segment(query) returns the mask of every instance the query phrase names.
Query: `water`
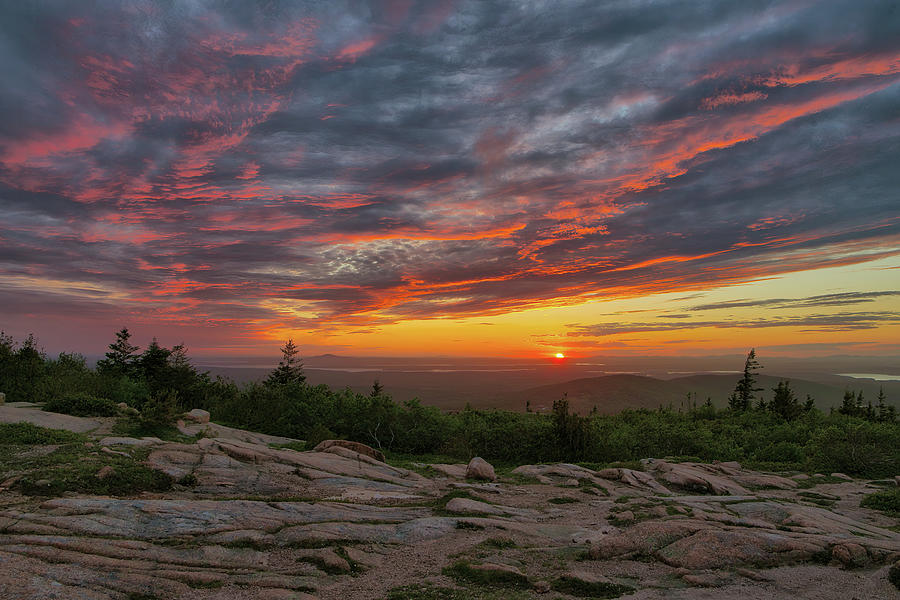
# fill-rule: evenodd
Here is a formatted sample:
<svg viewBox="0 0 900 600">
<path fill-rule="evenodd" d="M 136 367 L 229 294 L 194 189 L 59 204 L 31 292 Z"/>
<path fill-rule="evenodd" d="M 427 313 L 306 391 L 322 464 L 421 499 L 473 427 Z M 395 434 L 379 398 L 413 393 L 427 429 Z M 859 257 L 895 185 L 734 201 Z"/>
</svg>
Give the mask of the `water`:
<svg viewBox="0 0 900 600">
<path fill-rule="evenodd" d="M 861 373 L 839 373 L 836 375 L 860 379 L 872 379 L 878 381 L 900 381 L 900 375 L 883 374 Z"/>
</svg>

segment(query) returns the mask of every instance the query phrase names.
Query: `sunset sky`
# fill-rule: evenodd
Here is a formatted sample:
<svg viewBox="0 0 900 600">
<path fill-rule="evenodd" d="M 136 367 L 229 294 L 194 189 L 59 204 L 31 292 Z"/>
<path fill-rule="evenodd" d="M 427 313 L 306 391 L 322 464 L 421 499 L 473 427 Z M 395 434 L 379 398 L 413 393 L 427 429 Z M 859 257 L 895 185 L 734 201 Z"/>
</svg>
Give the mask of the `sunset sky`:
<svg viewBox="0 0 900 600">
<path fill-rule="evenodd" d="M 155 334 L 164 346 L 185 342 L 193 355 L 264 355 L 292 336 L 305 354 L 542 356 L 617 354 L 714 354 L 764 347 L 769 355 L 900 355 L 900 4 L 894 1 L 555 1 L 163 2 L 1 2 L 0 11 L 0 328 L 20 339 L 32 331 L 47 350 L 101 354 L 117 329 L 128 326 L 141 346 Z"/>
</svg>

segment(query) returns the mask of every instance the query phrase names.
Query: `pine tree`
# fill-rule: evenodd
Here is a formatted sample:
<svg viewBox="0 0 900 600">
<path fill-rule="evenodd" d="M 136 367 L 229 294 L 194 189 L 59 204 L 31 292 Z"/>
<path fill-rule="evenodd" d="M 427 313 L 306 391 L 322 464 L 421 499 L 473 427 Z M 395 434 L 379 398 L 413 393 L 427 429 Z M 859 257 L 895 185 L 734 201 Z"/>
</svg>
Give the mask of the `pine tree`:
<svg viewBox="0 0 900 600">
<path fill-rule="evenodd" d="M 887 422 L 892 423 L 896 417 L 896 408 L 892 405 L 888 405 L 886 402 L 886 397 L 884 393 L 883 387 L 881 387 L 877 398 L 878 402 L 877 409 L 877 420 L 880 422 Z"/>
<path fill-rule="evenodd" d="M 750 409 L 756 392 L 763 390 L 756 387 L 756 371 L 762 368 L 759 364 L 756 359 L 755 349 L 751 349 L 746 359 L 742 377 L 736 386 L 734 392 L 729 398 L 729 407 L 735 411 L 745 411 Z"/>
<path fill-rule="evenodd" d="M 837 410 L 841 414 L 852 416 L 856 413 L 856 397 L 854 393 L 849 390 L 845 390 L 842 401 L 842 406 Z"/>
<path fill-rule="evenodd" d="M 877 419 L 880 422 L 893 423 L 896 419 L 896 407 L 886 403 L 886 397 L 882 387 L 879 392 L 878 398 Z"/>
<path fill-rule="evenodd" d="M 378 379 L 375 379 L 373 383 L 372 389 L 369 395 L 373 398 L 376 398 L 382 395 L 384 390 L 384 386 L 380 382 Z"/>
<path fill-rule="evenodd" d="M 300 349 L 294 344 L 292 339 L 289 339 L 285 345 L 280 349 L 282 353 L 282 359 L 276 369 L 271 372 L 265 383 L 268 385 L 278 385 L 301 384 L 305 382 L 306 378 L 302 370 L 302 363 L 299 356 Z"/>
<path fill-rule="evenodd" d="M 169 361 L 172 351 L 160 345 L 154 336 L 148 348 L 136 359 L 136 368 L 147 384 L 152 395 L 155 396 L 169 390 L 171 385 Z"/>
<path fill-rule="evenodd" d="M 787 420 L 792 420 L 800 414 L 801 408 L 788 381 L 781 380 L 774 389 L 773 387 L 774 395 L 772 401 L 768 404 L 768 409 Z"/>
<path fill-rule="evenodd" d="M 136 354 L 139 348 L 130 343 L 131 334 L 126 327 L 116 333 L 116 341 L 108 346 L 110 350 L 105 354 L 106 358 L 97 362 L 97 372 L 118 376 L 127 375 L 132 375 L 137 358 Z"/>
<path fill-rule="evenodd" d="M 803 411 L 808 413 L 812 411 L 815 407 L 815 402 L 811 395 L 807 393 L 806 398 L 803 407 Z"/>
<path fill-rule="evenodd" d="M 37 348 L 37 342 L 33 334 L 30 334 L 16 352 L 16 367 L 19 377 L 19 396 L 29 402 L 44 400 L 37 397 L 37 387 L 38 381 L 42 376 L 46 367 L 46 356 L 43 351 Z"/>
</svg>

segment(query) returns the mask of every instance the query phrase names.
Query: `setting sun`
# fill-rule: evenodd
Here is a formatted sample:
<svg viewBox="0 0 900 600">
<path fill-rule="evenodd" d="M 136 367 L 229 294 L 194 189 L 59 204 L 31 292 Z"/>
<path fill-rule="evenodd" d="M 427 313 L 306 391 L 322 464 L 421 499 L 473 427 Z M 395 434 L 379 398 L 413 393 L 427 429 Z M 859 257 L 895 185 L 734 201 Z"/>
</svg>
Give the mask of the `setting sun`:
<svg viewBox="0 0 900 600">
<path fill-rule="evenodd" d="M 563 353 L 559 352 L 555 354 L 555 356 L 557 359 L 561 359 L 565 358 L 565 355 Z"/>
</svg>

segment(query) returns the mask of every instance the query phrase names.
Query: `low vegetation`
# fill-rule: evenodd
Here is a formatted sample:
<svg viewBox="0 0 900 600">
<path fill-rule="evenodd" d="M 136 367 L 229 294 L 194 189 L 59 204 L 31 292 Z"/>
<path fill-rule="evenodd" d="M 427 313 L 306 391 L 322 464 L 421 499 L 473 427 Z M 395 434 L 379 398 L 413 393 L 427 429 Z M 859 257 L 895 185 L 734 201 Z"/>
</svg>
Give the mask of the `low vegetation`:
<svg viewBox="0 0 900 600">
<path fill-rule="evenodd" d="M 84 417 L 98 416 L 103 418 L 118 415 L 118 409 L 117 404 L 106 398 L 101 398 L 82 392 L 77 392 L 52 398 L 45 403 L 43 408 L 48 411 Z"/>
<path fill-rule="evenodd" d="M 578 597 L 593 598 L 616 598 L 624 594 L 635 591 L 634 587 L 615 583 L 602 581 L 592 582 L 573 577 L 563 576 L 552 582 L 552 590 Z"/>
<path fill-rule="evenodd" d="M 616 415 L 578 415 L 571 412 L 565 398 L 556 400 L 550 415 L 466 408 L 449 414 L 416 401 L 396 402 L 376 383 L 370 395 L 306 383 L 296 346 L 289 342 L 282 349 L 283 359 L 267 380 L 242 386 L 195 370 L 183 346 L 164 348 L 155 341 L 142 352 L 131 344 L 129 331 L 122 329 L 95 369 L 87 367 L 82 356 L 62 353 L 54 360 L 43 355 L 32 336 L 20 344 L 0 333 L 0 377 L 8 400 L 45 402 L 48 408 L 64 405 L 71 411 L 98 411 L 122 401 L 141 413 L 127 424 L 129 434 L 172 438 L 171 421 L 178 412 L 193 408 L 207 409 L 218 423 L 307 441 L 306 449 L 322 439 L 340 438 L 362 442 L 410 462 L 417 456 L 439 456 L 445 460 L 464 461 L 477 455 L 501 465 L 561 461 L 603 466 L 619 461 L 633 468 L 642 457 L 662 457 L 743 462 L 753 468 L 827 473 L 838 472 L 873 478 L 891 476 L 900 471 L 900 428 L 893 410 L 881 396 L 872 408 L 858 395 L 849 396 L 839 410 L 826 414 L 795 398 L 788 382 L 779 384 L 771 401 L 761 401 L 754 386 L 755 354 L 748 362 L 728 408 L 716 409 L 710 402 L 687 409 L 628 410 Z"/>
<path fill-rule="evenodd" d="M 888 515 L 896 518 L 900 518 L 900 487 L 893 487 L 867 495 L 860 501 L 860 506 L 880 511 Z"/>
<path fill-rule="evenodd" d="M 0 478 L 26 494 L 42 496 L 57 496 L 70 492 L 120 496 L 131 495 L 146 491 L 165 491 L 173 485 L 170 477 L 141 463 L 143 449 L 132 450 L 132 454 L 125 456 L 103 453 L 89 445 L 85 436 L 64 431 L 41 428 L 27 423 L 0 424 Z"/>
<path fill-rule="evenodd" d="M 394 588 L 386 595 L 385 600 L 522 600 L 534 597 L 526 592 L 519 592 L 511 590 L 499 590 L 487 588 L 475 589 L 452 588 L 427 585 L 413 585 Z"/>
<path fill-rule="evenodd" d="M 526 576 L 512 569 L 507 570 L 495 569 L 481 569 L 475 567 L 467 561 L 460 560 L 447 567 L 443 570 L 444 574 L 452 578 L 459 583 L 498 588 L 515 589 L 531 589 L 531 584 Z"/>
</svg>

